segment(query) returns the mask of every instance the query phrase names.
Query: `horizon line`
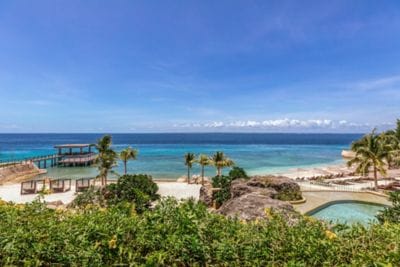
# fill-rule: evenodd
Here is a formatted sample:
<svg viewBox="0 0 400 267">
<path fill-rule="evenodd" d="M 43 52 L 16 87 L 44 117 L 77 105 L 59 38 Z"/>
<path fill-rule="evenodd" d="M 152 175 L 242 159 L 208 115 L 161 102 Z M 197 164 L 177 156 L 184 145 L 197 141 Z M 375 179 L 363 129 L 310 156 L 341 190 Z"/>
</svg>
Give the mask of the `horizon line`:
<svg viewBox="0 0 400 267">
<path fill-rule="evenodd" d="M 366 132 L 0 132 L 1 135 L 6 134 L 105 134 L 111 134 L 109 135 L 116 134 L 366 134 Z"/>
</svg>

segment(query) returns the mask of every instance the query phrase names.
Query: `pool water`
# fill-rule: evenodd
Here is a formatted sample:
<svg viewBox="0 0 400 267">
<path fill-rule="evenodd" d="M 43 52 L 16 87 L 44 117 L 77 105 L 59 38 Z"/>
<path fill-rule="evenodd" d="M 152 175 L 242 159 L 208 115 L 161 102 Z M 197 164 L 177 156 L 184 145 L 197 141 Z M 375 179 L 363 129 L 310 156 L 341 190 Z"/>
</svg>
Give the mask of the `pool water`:
<svg viewBox="0 0 400 267">
<path fill-rule="evenodd" d="M 308 215 L 322 220 L 334 223 L 351 224 L 360 223 L 366 225 L 372 223 L 377 222 L 376 215 L 386 207 L 384 205 L 362 202 L 336 202 L 311 212 Z"/>
</svg>

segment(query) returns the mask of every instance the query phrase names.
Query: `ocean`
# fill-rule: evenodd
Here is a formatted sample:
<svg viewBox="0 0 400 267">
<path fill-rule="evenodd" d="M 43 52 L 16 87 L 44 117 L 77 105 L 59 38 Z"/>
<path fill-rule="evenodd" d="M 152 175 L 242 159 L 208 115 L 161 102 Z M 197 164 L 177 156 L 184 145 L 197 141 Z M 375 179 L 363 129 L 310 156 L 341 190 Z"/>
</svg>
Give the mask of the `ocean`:
<svg viewBox="0 0 400 267">
<path fill-rule="evenodd" d="M 184 154 L 188 152 L 211 155 L 217 151 L 222 151 L 235 162 L 237 166 L 243 167 L 250 175 L 285 172 L 291 169 L 337 164 L 342 163 L 341 153 L 342 149 L 348 149 L 351 142 L 361 137 L 361 134 L 329 134 L 237 133 L 168 133 L 157 134 L 112 134 L 113 140 L 113 148 L 118 151 L 130 146 L 139 150 L 138 160 L 128 162 L 128 171 L 134 173 L 147 173 L 158 179 L 168 179 L 177 178 L 186 174 L 186 168 L 184 164 Z M 56 152 L 53 146 L 58 144 L 77 143 L 94 143 L 104 134 L 0 134 L 0 160 L 12 160 L 41 155 L 52 154 Z M 95 176 L 97 172 L 96 167 L 48 168 L 48 175 L 56 178 L 61 177 L 82 177 Z M 211 176 L 215 175 L 215 169 L 210 165 L 206 170 L 206 175 Z M 123 172 L 123 164 L 119 163 L 115 170 L 121 173 Z M 199 166 L 194 166 L 192 174 L 200 174 Z"/>
</svg>

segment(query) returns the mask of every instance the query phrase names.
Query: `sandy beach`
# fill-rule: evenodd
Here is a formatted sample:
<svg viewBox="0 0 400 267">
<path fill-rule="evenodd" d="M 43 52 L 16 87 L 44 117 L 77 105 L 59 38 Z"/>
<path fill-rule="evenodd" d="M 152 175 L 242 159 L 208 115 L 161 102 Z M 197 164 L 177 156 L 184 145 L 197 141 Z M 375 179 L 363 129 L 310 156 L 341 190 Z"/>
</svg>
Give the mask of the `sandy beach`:
<svg viewBox="0 0 400 267">
<path fill-rule="evenodd" d="M 158 193 L 163 197 L 174 197 L 178 199 L 183 199 L 190 198 L 199 199 L 199 193 L 201 185 L 173 182 L 156 182 L 159 187 Z M 31 202 L 37 198 L 39 194 L 25 195 L 20 195 L 20 184 L 8 184 L 0 186 L 0 199 L 7 201 L 11 201 L 15 203 L 24 203 Z M 69 203 L 76 197 L 75 190 L 75 186 L 71 185 L 71 190 L 64 193 L 55 193 L 43 196 L 46 202 L 62 201 L 65 205 Z"/>
</svg>

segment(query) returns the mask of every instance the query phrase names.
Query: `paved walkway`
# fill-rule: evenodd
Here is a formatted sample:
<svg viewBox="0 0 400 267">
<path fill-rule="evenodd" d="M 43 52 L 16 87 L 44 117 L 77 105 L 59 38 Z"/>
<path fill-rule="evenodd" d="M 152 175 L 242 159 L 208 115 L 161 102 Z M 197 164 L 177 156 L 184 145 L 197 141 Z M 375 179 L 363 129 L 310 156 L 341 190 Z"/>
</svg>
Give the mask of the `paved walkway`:
<svg viewBox="0 0 400 267">
<path fill-rule="evenodd" d="M 370 202 L 380 204 L 389 205 L 391 204 L 386 197 L 376 195 L 371 193 L 365 192 L 342 192 L 332 191 L 330 192 L 326 191 L 321 192 L 302 192 L 303 196 L 307 199 L 305 203 L 293 205 L 296 210 L 303 214 L 308 212 L 316 208 L 325 204 L 333 201 L 344 200 L 355 200 L 359 201 Z"/>
</svg>

